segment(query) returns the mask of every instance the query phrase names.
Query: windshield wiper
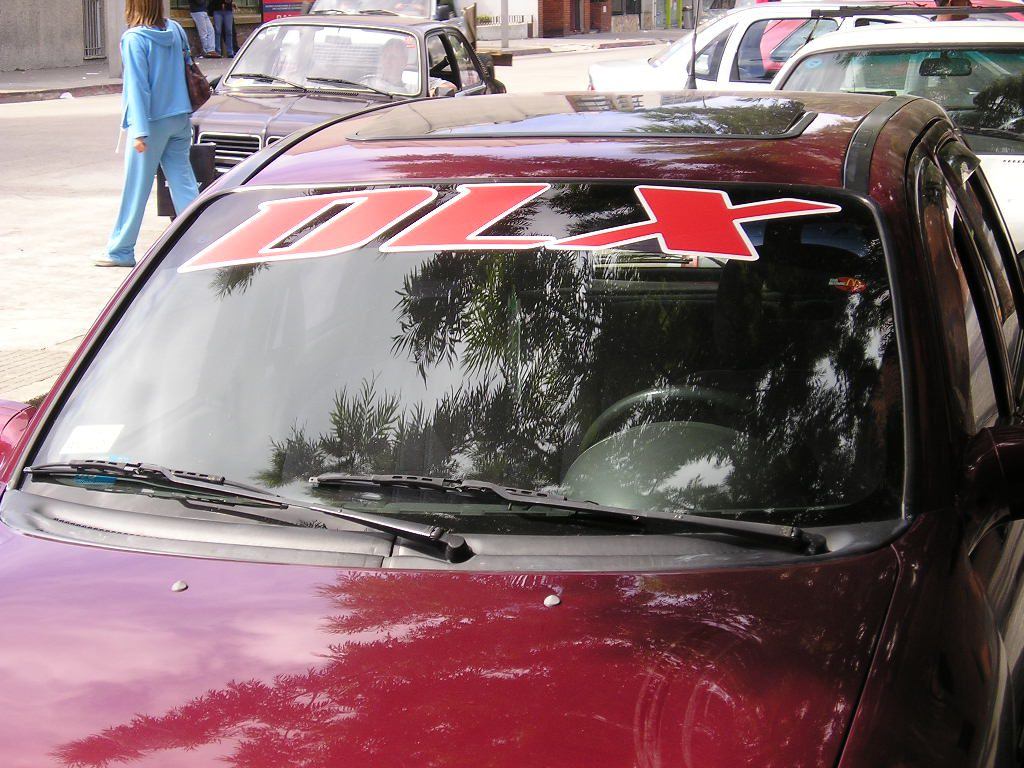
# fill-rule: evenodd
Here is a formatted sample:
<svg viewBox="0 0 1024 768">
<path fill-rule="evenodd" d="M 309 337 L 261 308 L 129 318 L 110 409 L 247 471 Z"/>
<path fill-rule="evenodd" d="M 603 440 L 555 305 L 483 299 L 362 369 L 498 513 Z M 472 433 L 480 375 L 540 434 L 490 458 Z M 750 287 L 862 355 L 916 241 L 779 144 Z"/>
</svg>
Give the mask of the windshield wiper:
<svg viewBox="0 0 1024 768">
<path fill-rule="evenodd" d="M 365 15 L 378 15 L 399 16 L 400 14 L 394 11 L 389 10 L 385 9 L 360 9 L 358 14 Z"/>
<path fill-rule="evenodd" d="M 249 505 L 281 509 L 298 508 L 342 519 L 428 545 L 440 550 L 448 562 L 463 562 L 474 554 L 463 537 L 449 529 L 342 508 L 336 509 L 290 499 L 220 476 L 172 469 L 148 463 L 125 463 L 100 460 L 73 460 L 68 462 L 42 464 L 26 467 L 24 471 L 35 479 L 62 477 L 103 479 L 136 483 L 149 488 L 172 492 L 176 491 L 209 501 L 213 499 L 233 504 L 245 503 Z M 286 525 L 296 525 L 293 521 L 274 519 Z"/>
<path fill-rule="evenodd" d="M 960 125 L 959 128 L 961 132 L 969 134 L 981 135 L 1004 139 L 1017 142 L 1024 142 L 1024 135 L 1003 129 L 990 128 L 984 127 L 967 127 Z"/>
<path fill-rule="evenodd" d="M 338 78 L 306 76 L 308 81 L 319 82 L 336 85 L 352 86 L 356 88 L 381 95 L 393 100 L 394 95 L 386 91 L 359 82 Z"/>
<path fill-rule="evenodd" d="M 231 73 L 228 77 L 229 80 L 236 77 L 245 78 L 284 84 L 299 90 L 307 90 L 305 86 L 294 82 L 285 78 L 280 77 L 263 73 Z"/>
<path fill-rule="evenodd" d="M 794 526 L 730 519 L 689 513 L 684 511 L 638 510 L 607 506 L 540 491 L 512 488 L 484 481 L 404 475 L 358 475 L 339 473 L 324 473 L 310 478 L 308 482 L 317 487 L 402 487 L 434 490 L 447 493 L 466 494 L 496 498 L 511 504 L 543 507 L 599 516 L 671 521 L 719 533 L 725 533 L 785 546 L 809 554 L 819 554 L 827 551 L 825 537 Z"/>
</svg>

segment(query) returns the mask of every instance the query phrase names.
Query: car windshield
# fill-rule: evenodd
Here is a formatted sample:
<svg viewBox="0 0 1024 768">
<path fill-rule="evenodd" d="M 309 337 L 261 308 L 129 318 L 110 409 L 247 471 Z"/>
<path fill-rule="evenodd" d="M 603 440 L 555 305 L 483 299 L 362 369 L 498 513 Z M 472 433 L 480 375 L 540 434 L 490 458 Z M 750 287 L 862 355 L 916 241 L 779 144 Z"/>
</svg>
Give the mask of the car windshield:
<svg viewBox="0 0 1024 768">
<path fill-rule="evenodd" d="M 977 152 L 1016 154 L 1024 153 L 1024 46 L 991 48 L 922 48 L 891 50 L 827 52 L 806 57 L 795 66 L 783 85 L 786 90 L 805 91 L 836 91 L 890 95 L 910 94 L 929 98 L 944 107 L 954 122 L 964 130 L 970 146 Z"/>
<path fill-rule="evenodd" d="M 231 87 L 275 89 L 284 88 L 333 89 L 351 91 L 376 90 L 398 95 L 418 95 L 421 85 L 417 40 L 410 34 L 369 28 L 304 24 L 263 26 L 239 56 L 225 83 Z"/>
<path fill-rule="evenodd" d="M 305 500 L 355 491 L 314 489 L 306 480 L 317 473 L 404 474 L 473 478 L 521 488 L 557 490 L 574 498 L 638 510 L 679 510 L 801 524 L 897 518 L 902 472 L 901 395 L 891 296 L 879 234 L 870 214 L 852 199 L 747 190 L 716 191 L 614 184 L 574 185 L 523 183 L 351 190 L 256 189 L 231 192 L 210 203 L 151 273 L 69 394 L 32 463 L 86 458 L 144 462 L 223 475 Z M 646 209 L 662 211 L 700 209 L 700 228 L 683 224 L 669 240 L 648 231 Z M 452 494 L 420 494 L 414 500 L 459 514 L 480 515 L 481 501 Z M 633 227 L 637 236 L 615 246 L 616 227 Z M 400 226 L 378 224 L 400 210 Z"/>
<path fill-rule="evenodd" d="M 316 0 L 311 9 L 311 13 L 369 14 L 378 11 L 407 16 L 432 18 L 429 0 Z"/>
</svg>

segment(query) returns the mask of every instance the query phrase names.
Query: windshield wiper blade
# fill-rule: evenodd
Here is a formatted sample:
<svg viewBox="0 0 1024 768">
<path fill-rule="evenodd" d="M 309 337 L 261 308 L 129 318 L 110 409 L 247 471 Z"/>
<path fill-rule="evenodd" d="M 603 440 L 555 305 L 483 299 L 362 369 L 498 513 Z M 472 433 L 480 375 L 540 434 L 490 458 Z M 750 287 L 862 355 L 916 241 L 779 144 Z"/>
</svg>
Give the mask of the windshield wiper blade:
<svg viewBox="0 0 1024 768">
<path fill-rule="evenodd" d="M 369 92 L 378 94 L 386 97 L 392 100 L 395 98 L 393 94 L 366 84 L 339 78 L 306 76 L 308 81 L 319 82 L 336 85 L 351 86 Z"/>
<path fill-rule="evenodd" d="M 310 484 L 319 487 L 403 487 L 493 497 L 511 504 L 543 507 L 599 516 L 670 521 L 719 533 L 725 533 L 785 546 L 807 554 L 818 554 L 828 551 L 824 535 L 810 532 L 796 526 L 748 521 L 695 514 L 683 511 L 639 510 L 607 506 L 541 491 L 513 488 L 485 481 L 406 475 L 361 475 L 338 473 L 325 473 L 309 478 Z"/>
<path fill-rule="evenodd" d="M 1017 142 L 1024 142 L 1024 134 L 1017 133 L 1003 129 L 980 127 L 972 127 L 958 126 L 961 132 L 971 134 L 995 137 Z"/>
<path fill-rule="evenodd" d="M 303 509 L 342 519 L 440 549 L 446 560 L 455 563 L 462 562 L 474 554 L 464 538 L 450 529 L 343 508 L 337 509 L 290 499 L 220 476 L 166 468 L 159 465 L 138 462 L 128 463 L 99 460 L 73 460 L 68 462 L 42 464 L 26 467 L 24 471 L 35 479 L 62 477 L 112 478 L 170 491 L 204 494 L 236 504 L 240 501 L 254 505 L 282 509 L 294 508 Z M 286 524 L 295 524 L 290 521 L 280 521 Z"/>
<path fill-rule="evenodd" d="M 294 82 L 285 78 L 280 77 L 263 73 L 231 73 L 228 77 L 229 80 L 236 77 L 252 79 L 284 84 L 299 90 L 307 90 L 305 86 Z"/>
<path fill-rule="evenodd" d="M 394 11 L 385 9 L 364 9 L 366 8 L 358 10 L 360 15 L 378 15 L 399 16 L 400 14 Z"/>
</svg>

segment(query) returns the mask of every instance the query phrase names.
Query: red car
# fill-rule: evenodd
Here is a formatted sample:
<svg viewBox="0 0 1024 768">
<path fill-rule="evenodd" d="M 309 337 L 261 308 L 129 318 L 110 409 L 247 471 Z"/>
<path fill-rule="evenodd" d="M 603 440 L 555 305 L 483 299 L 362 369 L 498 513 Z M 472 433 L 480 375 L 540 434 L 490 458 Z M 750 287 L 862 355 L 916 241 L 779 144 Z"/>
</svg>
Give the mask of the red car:
<svg viewBox="0 0 1024 768">
<path fill-rule="evenodd" d="M 774 93 L 770 96 L 688 94 L 484 96 L 469 102 L 422 100 L 382 106 L 288 138 L 234 168 L 175 222 L 110 303 L 46 401 L 37 409 L 5 403 L 0 438 L 0 766 L 316 768 L 351 766 L 841 766 L 1013 766 L 1018 761 L 1024 565 L 1020 269 L 976 160 L 937 105 L 923 99 Z"/>
</svg>

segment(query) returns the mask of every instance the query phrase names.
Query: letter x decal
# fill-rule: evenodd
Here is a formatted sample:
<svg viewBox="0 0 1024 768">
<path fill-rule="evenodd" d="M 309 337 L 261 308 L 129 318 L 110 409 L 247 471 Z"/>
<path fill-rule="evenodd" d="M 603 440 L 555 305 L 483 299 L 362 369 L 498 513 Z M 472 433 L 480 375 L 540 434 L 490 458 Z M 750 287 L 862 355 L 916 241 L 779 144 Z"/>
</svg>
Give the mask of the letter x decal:
<svg viewBox="0 0 1024 768">
<path fill-rule="evenodd" d="M 759 256 L 740 224 L 747 222 L 814 214 L 839 212 L 840 206 L 787 198 L 734 206 L 725 191 L 653 186 L 636 186 L 635 191 L 649 217 L 646 221 L 602 230 L 585 235 L 560 240 L 547 247 L 565 250 L 588 250 L 612 248 L 652 239 L 657 240 L 663 253 L 718 257 L 739 260 L 756 260 Z"/>
</svg>

